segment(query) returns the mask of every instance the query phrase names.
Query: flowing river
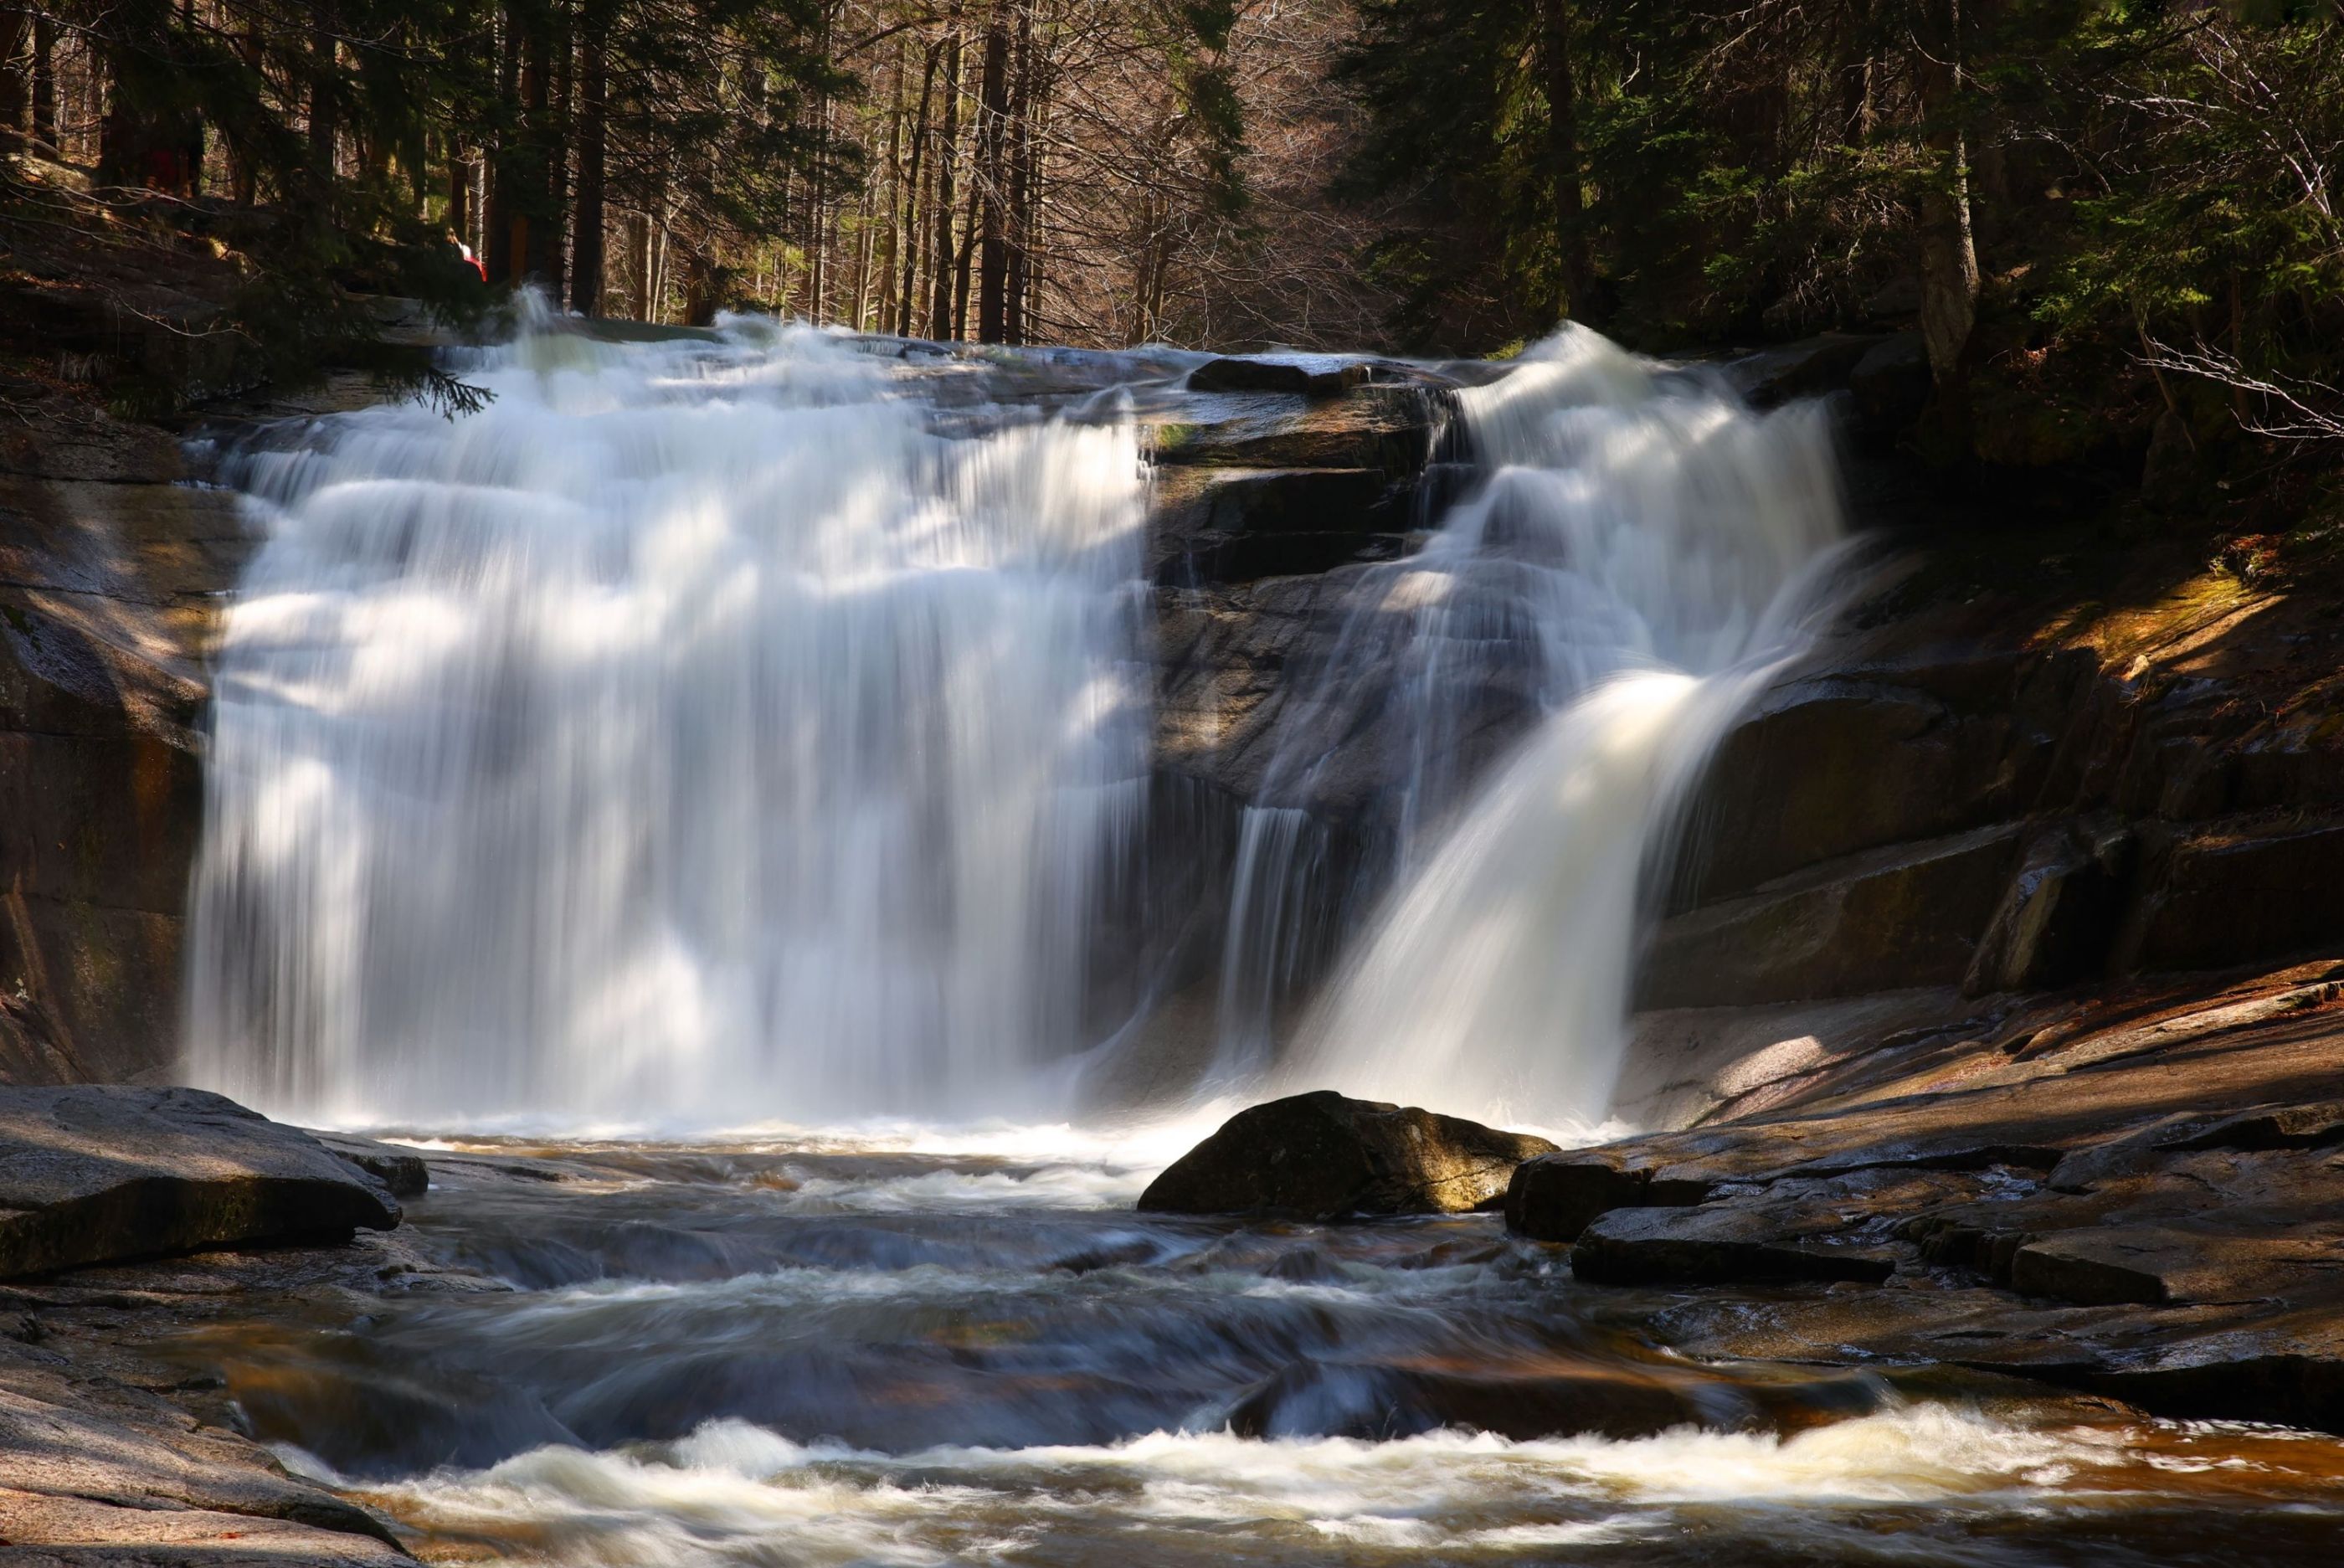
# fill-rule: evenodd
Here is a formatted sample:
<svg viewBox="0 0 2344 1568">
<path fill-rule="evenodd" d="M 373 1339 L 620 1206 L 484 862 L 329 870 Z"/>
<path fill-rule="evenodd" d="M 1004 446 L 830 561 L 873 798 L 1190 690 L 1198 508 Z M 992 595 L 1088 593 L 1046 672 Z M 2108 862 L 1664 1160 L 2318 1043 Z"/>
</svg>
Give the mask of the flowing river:
<svg viewBox="0 0 2344 1568">
<path fill-rule="evenodd" d="M 1560 1249 L 1510 1239 L 1494 1215 L 1326 1226 L 1137 1215 L 1147 1179 L 1267 1085 L 1322 1084 L 1582 1133 L 1603 1121 L 1621 1051 L 1641 889 L 1662 859 L 1683 790 L 1743 695 L 1789 653 L 1841 533 L 1825 421 L 1814 409 L 1755 415 L 1716 384 L 1571 334 L 1454 398 L 1478 477 L 1399 561 L 1365 571 L 1338 652 L 1297 711 L 1400 735 L 1395 832 L 1330 895 L 1311 812 L 1325 752 L 1292 739 L 1246 809 L 1216 991 L 1225 1005 L 1205 1087 L 1110 1116 L 1096 1086 L 1141 1039 L 1160 955 L 1116 922 L 1166 855 L 1151 843 L 1148 446 L 1173 421 L 1249 414 L 1177 389 L 1195 355 L 888 356 L 853 340 L 743 321 L 715 341 L 614 348 L 544 331 L 463 364 L 497 400 L 462 421 L 391 407 L 283 433 L 231 459 L 265 541 L 226 624 L 192 942 L 188 1048 L 197 1078 L 283 1117 L 387 1130 L 434 1152 L 380 1297 L 267 1305 L 176 1348 L 288 1462 L 387 1511 L 426 1559 L 562 1563 L 2329 1563 L 2344 1533 L 2344 1450 L 2294 1431 L 2154 1422 L 2107 1403 L 1937 1367 L 1706 1364 L 1668 1350 L 1673 1297 L 1575 1285 Z M 1503 684 L 1533 715 L 1484 777 L 1456 764 L 1462 703 Z M 1321 996 L 1291 1028 L 1272 1024 L 1301 926 L 1348 906 Z"/>
<path fill-rule="evenodd" d="M 1174 1124 L 1125 1138 L 1058 1130 L 941 1135 L 913 1128 L 709 1143 L 470 1141 L 435 1144 L 436 1190 L 409 1205 L 417 1242 L 479 1289 L 425 1275 L 366 1305 L 217 1330 L 182 1348 L 291 1464 L 391 1513 L 426 1559 L 589 1564 L 2329 1564 L 2344 1533 L 2344 1444 L 2281 1430 L 2147 1421 L 2105 1403 L 1937 1369 L 1696 1364 L 1659 1346 L 1668 1297 L 1575 1286 L 1557 1249 L 1509 1239 L 1494 1216 L 1325 1227 L 1137 1217 L 1129 1208 L 1153 1166 L 1198 1128 Z"/>
</svg>

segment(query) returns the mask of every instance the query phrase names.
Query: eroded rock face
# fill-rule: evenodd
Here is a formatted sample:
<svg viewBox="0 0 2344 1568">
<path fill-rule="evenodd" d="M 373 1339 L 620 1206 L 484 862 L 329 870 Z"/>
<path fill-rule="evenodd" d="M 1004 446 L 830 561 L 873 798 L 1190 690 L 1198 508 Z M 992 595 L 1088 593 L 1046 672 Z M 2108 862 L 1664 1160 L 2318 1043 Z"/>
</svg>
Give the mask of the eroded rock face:
<svg viewBox="0 0 2344 1568">
<path fill-rule="evenodd" d="M 1916 845 L 1898 845 L 1822 865 L 1765 884 L 1749 893 L 1678 915 L 1662 923 L 1650 941 L 1637 990 L 1640 1005 L 1655 1008 L 1774 1003 L 1955 984 L 1968 973 L 1983 933 L 2009 881 L 2024 834 L 2016 824 L 1989 827 Z"/>
<path fill-rule="evenodd" d="M 113 1260 L 240 1244 L 344 1239 L 356 1229 L 387 1229 L 399 1223 L 400 1212 L 386 1188 L 299 1130 L 273 1123 L 216 1094 L 193 1089 L 84 1087 L 0 1089 L 0 1277 L 20 1277 Z"/>
<path fill-rule="evenodd" d="M 354 1135 L 320 1131 L 310 1135 L 332 1154 L 380 1184 L 395 1197 L 402 1199 L 420 1196 L 428 1189 L 430 1180 L 424 1157 L 411 1149 Z"/>
<path fill-rule="evenodd" d="M 1201 1214 L 1274 1213 L 1319 1220 L 1389 1215 L 1465 1212 L 1487 1206 L 1505 1192 L 1516 1165 L 1556 1148 L 1543 1138 L 1499 1130 L 1417 1108 L 1347 1098 L 1332 1091 L 1318 1091 L 1260 1104 L 1241 1112 L 1157 1177 L 1138 1200 L 1141 1211 Z"/>
<path fill-rule="evenodd" d="M 207 687 L 201 659 L 217 602 L 248 547 L 233 496 L 182 486 L 178 445 L 164 432 L 67 409 L 0 443 L 0 1081 L 54 1082 L 154 1076 L 170 1060 L 176 1037 L 183 905 L 202 807 L 198 728 Z"/>
</svg>

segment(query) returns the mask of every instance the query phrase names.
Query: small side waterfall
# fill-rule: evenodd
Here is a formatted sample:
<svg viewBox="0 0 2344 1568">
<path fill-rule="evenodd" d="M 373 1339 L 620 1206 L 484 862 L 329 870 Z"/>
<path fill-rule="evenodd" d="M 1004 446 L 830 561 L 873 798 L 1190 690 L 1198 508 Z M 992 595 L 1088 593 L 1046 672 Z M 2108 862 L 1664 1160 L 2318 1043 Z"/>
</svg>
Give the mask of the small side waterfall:
<svg viewBox="0 0 2344 1568">
<path fill-rule="evenodd" d="M 1439 797 L 1440 778 L 1420 763 L 1405 816 L 1400 882 L 1299 1034 L 1278 1079 L 1503 1120 L 1594 1124 L 1606 1111 L 1623 1042 L 1642 872 L 1714 743 L 1752 691 L 1793 648 L 1794 585 L 1842 531 L 1834 462 L 1823 411 L 1809 406 L 1757 415 L 1713 383 L 1640 362 L 1591 333 L 1568 329 L 1503 380 L 1461 395 L 1461 415 L 1491 475 L 1421 554 L 1393 569 L 1386 598 L 1414 605 L 1401 699 L 1420 747 L 1491 679 L 1490 662 L 1533 649 L 1539 701 L 1552 715 L 1460 806 Z"/>
<path fill-rule="evenodd" d="M 349 416 L 300 450 L 249 456 L 243 478 L 268 538 L 225 626 L 206 833 L 194 893 L 188 1049 L 197 1079 L 282 1113 L 444 1121 L 508 1113 L 646 1120 L 1043 1112 L 1035 1068 L 1076 1047 L 1096 900 L 1141 816 L 1147 744 L 1139 545 L 1146 487 L 1129 419 L 1055 420 L 956 406 L 820 333 L 739 326 L 723 344 L 605 350 L 575 337 L 530 336 L 466 371 L 497 394 L 487 411 L 451 425 L 412 405 Z"/>
</svg>

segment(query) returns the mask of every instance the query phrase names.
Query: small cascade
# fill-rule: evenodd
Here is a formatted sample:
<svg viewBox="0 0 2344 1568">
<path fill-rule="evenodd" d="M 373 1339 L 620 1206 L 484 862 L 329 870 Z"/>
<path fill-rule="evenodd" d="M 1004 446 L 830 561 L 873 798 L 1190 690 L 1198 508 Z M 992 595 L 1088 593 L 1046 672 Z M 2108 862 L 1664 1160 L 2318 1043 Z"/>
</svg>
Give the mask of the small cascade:
<svg viewBox="0 0 2344 1568">
<path fill-rule="evenodd" d="M 1128 417 L 1043 418 L 911 384 L 917 378 L 814 331 L 740 322 L 719 343 L 606 349 L 574 335 L 533 334 L 463 370 L 496 395 L 487 410 L 451 424 L 412 404 L 330 420 L 293 450 L 247 454 L 239 478 L 265 541 L 224 627 L 204 843 L 195 884 L 187 1044 L 196 1079 L 278 1113 L 440 1124 L 512 1114 L 636 1123 L 900 1114 L 1051 1114 L 1036 1067 L 1077 1048 L 1095 906 L 1141 827 L 1147 747 L 1139 548 L 1146 485 Z"/>
<path fill-rule="evenodd" d="M 1460 395 L 1460 417 L 1489 472 L 1480 492 L 1459 505 L 1426 551 L 1390 569 L 1358 636 L 1396 640 L 1399 682 L 1370 697 L 1338 688 L 1321 702 L 1379 702 L 1417 756 L 1398 811 L 1397 884 L 1280 1066 L 1278 1081 L 1518 1122 L 1591 1125 L 1602 1119 L 1623 1043 L 1642 875 L 1706 756 L 1749 693 L 1793 647 L 1794 585 L 1843 531 L 1825 416 L 1813 406 L 1754 414 L 1719 384 L 1641 361 L 1584 329 L 1568 329 L 1501 380 Z M 1460 753 L 1494 690 L 1550 714 L 1468 799 L 1460 800 Z M 1259 885 L 1293 875 L 1266 855 L 1240 869 L 1240 900 L 1268 900 Z"/>
</svg>

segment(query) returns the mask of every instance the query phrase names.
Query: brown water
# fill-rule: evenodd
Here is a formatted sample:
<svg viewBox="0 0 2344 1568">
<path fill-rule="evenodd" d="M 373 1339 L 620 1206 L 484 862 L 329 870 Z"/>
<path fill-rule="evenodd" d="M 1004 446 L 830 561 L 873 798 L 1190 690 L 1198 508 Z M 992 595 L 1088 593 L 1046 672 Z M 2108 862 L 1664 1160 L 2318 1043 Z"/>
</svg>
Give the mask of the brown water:
<svg viewBox="0 0 2344 1568">
<path fill-rule="evenodd" d="M 2141 1419 L 2109 1406 L 1935 1370 L 1698 1365 L 1649 1341 L 1640 1329 L 1663 1298 L 1577 1286 L 1557 1250 L 1511 1240 L 1490 1217 L 1327 1228 L 1140 1218 L 1129 1206 L 1164 1149 L 1056 1133 L 952 1139 L 906 1131 L 722 1145 L 473 1143 L 409 1209 L 417 1239 L 447 1265 L 498 1282 L 473 1290 L 427 1279 L 363 1308 L 267 1314 L 187 1342 L 180 1353 L 223 1376 L 243 1420 L 291 1462 L 392 1513 L 426 1559 L 596 1564 L 2329 1564 L 2344 1559 L 2344 1443 L 2309 1433 Z"/>
</svg>

